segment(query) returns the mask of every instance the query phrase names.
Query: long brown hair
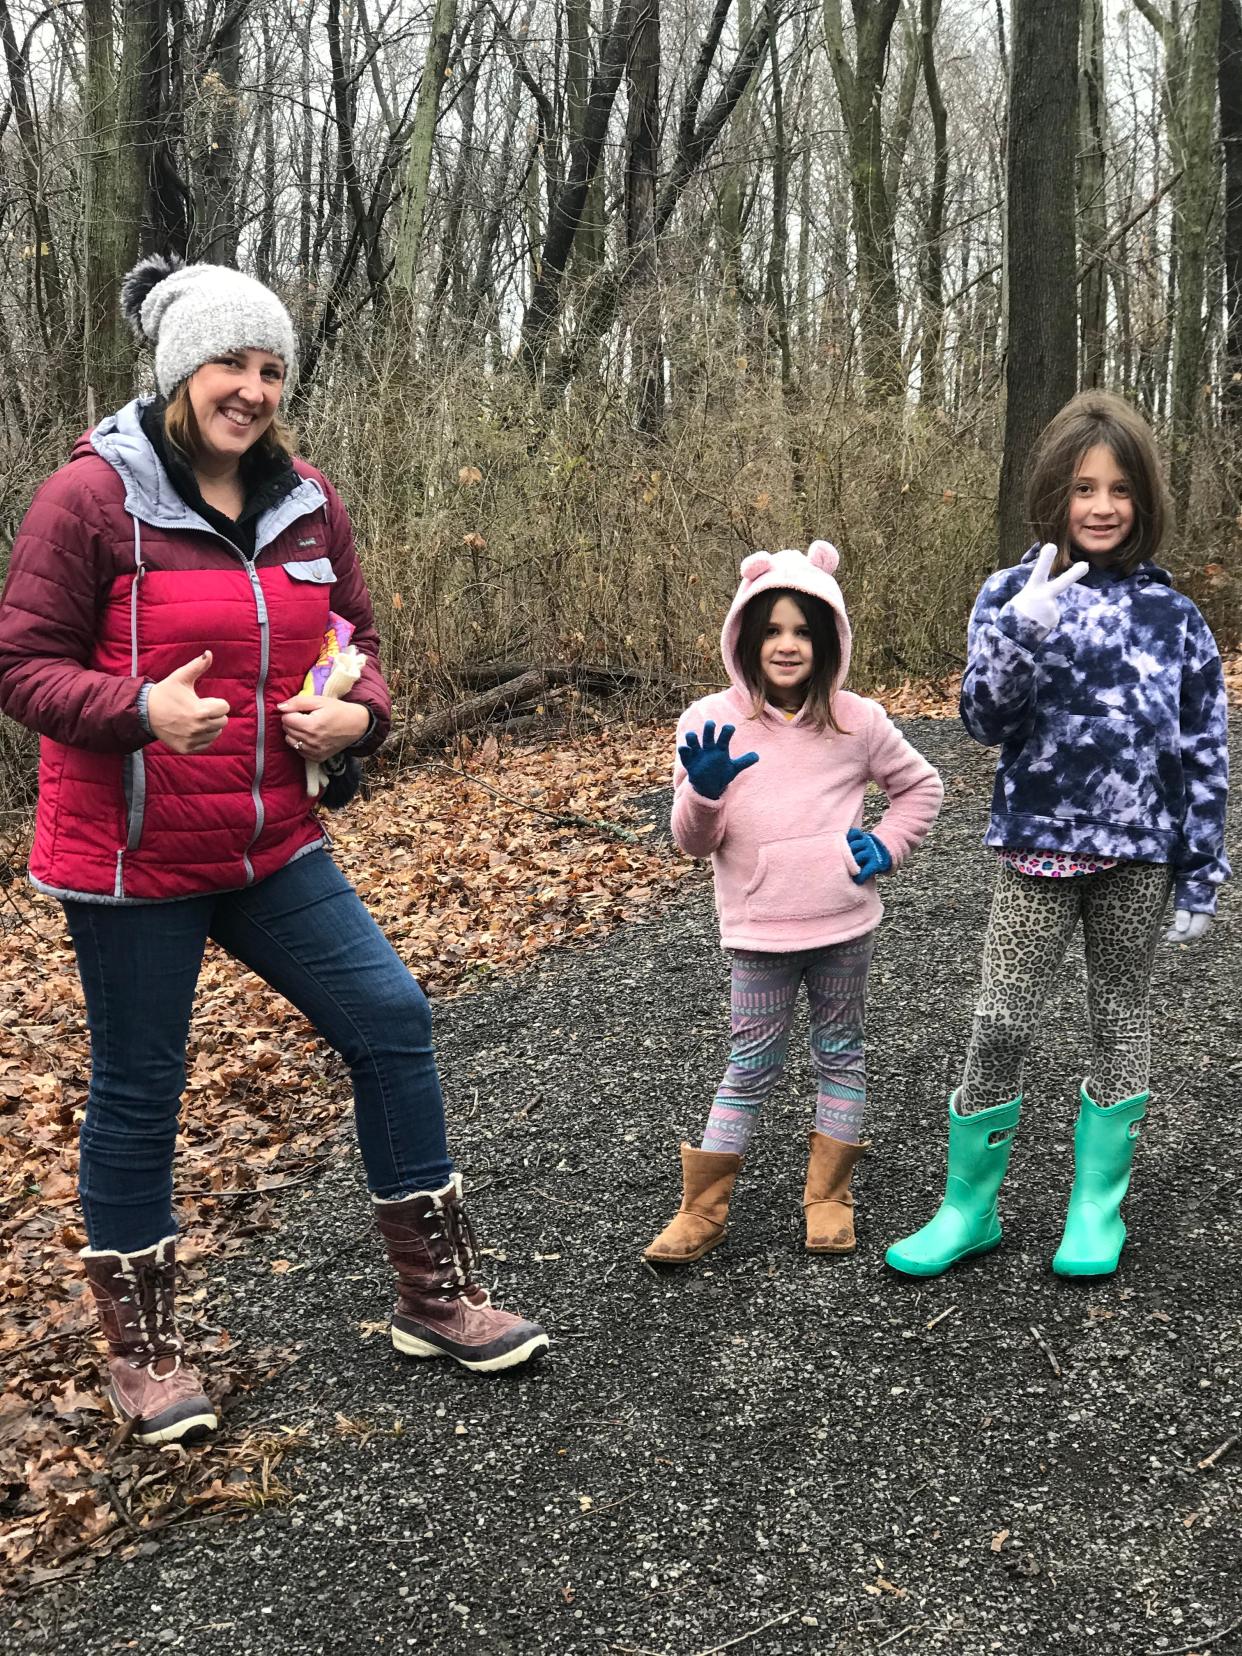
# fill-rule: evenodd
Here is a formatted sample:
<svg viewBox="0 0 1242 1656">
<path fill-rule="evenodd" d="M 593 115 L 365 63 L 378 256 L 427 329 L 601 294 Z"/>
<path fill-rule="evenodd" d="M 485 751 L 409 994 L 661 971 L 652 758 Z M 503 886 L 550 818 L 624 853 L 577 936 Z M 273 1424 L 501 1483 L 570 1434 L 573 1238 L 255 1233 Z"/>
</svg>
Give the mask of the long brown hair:
<svg viewBox="0 0 1242 1656">
<path fill-rule="evenodd" d="M 189 379 L 177 385 L 168 400 L 164 414 L 164 429 L 169 442 L 179 451 L 188 463 L 192 465 L 201 448 L 201 437 L 189 393 Z M 290 459 L 296 451 L 297 439 L 295 431 L 277 412 L 271 422 L 248 452 L 264 460 Z"/>
<path fill-rule="evenodd" d="M 1155 556 L 1165 535 L 1167 499 L 1154 436 L 1144 417 L 1117 395 L 1090 389 L 1074 397 L 1054 416 L 1039 437 L 1032 459 L 1027 492 L 1028 519 L 1039 543 L 1054 542 L 1059 549 L 1054 571 L 1067 569 L 1075 556 L 1069 544 L 1068 525 L 1073 482 L 1084 455 L 1095 446 L 1107 447 L 1130 485 L 1135 521 L 1125 543 L 1099 560 L 1127 575 L 1145 560 Z"/>
<path fill-rule="evenodd" d="M 747 602 L 742 612 L 736 653 L 739 670 L 753 701 L 753 717 L 763 717 L 767 702 L 766 686 L 760 659 L 760 651 L 774 607 L 783 598 L 790 599 L 802 613 L 811 637 L 813 664 L 803 703 L 809 720 L 817 729 L 842 730 L 835 718 L 832 697 L 841 663 L 840 639 L 832 609 L 823 599 L 791 588 L 766 589 Z"/>
</svg>

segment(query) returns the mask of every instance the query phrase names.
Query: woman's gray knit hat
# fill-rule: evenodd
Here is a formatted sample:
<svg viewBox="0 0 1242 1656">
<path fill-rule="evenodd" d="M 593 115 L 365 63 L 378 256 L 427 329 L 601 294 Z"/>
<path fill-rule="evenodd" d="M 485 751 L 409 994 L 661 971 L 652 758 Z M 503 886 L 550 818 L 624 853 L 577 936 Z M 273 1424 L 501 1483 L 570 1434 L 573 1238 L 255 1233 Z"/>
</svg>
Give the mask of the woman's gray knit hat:
<svg viewBox="0 0 1242 1656">
<path fill-rule="evenodd" d="M 209 264 L 183 265 L 178 259 L 154 255 L 140 261 L 122 282 L 121 310 L 139 339 L 153 346 L 156 385 L 165 397 L 204 363 L 227 352 L 254 348 L 269 351 L 283 359 L 287 369 L 286 389 L 296 378 L 296 338 L 292 320 L 281 300 L 264 284 L 231 268 Z"/>
</svg>

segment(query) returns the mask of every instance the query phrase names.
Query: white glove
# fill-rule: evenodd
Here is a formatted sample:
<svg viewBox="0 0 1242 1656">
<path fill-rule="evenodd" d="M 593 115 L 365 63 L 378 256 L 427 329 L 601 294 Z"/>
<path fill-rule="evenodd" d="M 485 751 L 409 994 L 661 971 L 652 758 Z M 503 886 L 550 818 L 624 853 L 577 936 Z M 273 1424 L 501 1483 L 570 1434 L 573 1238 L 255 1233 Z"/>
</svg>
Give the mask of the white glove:
<svg viewBox="0 0 1242 1656">
<path fill-rule="evenodd" d="M 1060 606 L 1057 600 L 1065 589 L 1081 580 L 1091 566 L 1085 561 L 1076 562 L 1066 571 L 1052 579 L 1047 576 L 1058 550 L 1054 544 L 1047 543 L 1042 546 L 1026 585 L 1009 601 L 1013 610 L 1048 630 L 1054 628 L 1060 620 Z"/>
<path fill-rule="evenodd" d="M 1165 941 L 1171 944 L 1181 944 L 1195 942 L 1203 938 L 1212 927 L 1213 917 L 1206 913 L 1176 909 L 1173 924 L 1165 934 Z"/>
</svg>

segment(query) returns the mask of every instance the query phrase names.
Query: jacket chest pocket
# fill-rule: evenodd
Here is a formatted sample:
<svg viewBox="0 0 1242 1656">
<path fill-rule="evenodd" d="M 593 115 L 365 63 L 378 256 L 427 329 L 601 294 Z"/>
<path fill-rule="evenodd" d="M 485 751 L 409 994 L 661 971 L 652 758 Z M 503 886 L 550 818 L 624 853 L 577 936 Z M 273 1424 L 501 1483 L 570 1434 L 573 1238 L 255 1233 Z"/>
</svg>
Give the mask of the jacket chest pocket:
<svg viewBox="0 0 1242 1656">
<path fill-rule="evenodd" d="M 289 578 L 298 583 L 316 586 L 332 586 L 335 581 L 335 574 L 330 559 L 324 556 L 287 562 L 282 566 Z"/>
<path fill-rule="evenodd" d="M 843 831 L 765 842 L 760 848 L 754 874 L 745 892 L 748 917 L 756 921 L 817 919 L 845 912 L 867 901 L 866 887 L 854 884 L 852 876 L 859 871 Z"/>
</svg>

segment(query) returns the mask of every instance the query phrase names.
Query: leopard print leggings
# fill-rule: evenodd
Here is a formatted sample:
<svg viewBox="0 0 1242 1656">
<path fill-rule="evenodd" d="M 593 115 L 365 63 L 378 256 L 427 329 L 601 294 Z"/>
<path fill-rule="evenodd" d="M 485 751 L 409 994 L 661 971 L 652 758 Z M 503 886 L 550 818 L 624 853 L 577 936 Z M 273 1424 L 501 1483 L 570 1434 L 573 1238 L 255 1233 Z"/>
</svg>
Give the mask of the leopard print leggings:
<svg viewBox="0 0 1242 1656">
<path fill-rule="evenodd" d="M 1021 1091 L 1023 1063 L 1046 996 L 1051 988 L 1080 915 L 1083 923 L 1093 1055 L 1086 1089 L 1095 1102 L 1106 1106 L 1146 1091 L 1150 1058 L 1149 989 L 1154 956 L 1170 888 L 1169 870 L 1162 865 L 1129 862 L 1095 874 L 1056 879 L 1022 874 L 1002 862 L 998 869 L 984 950 L 982 987 L 956 1106 L 961 1114 L 1006 1102 Z"/>
</svg>

